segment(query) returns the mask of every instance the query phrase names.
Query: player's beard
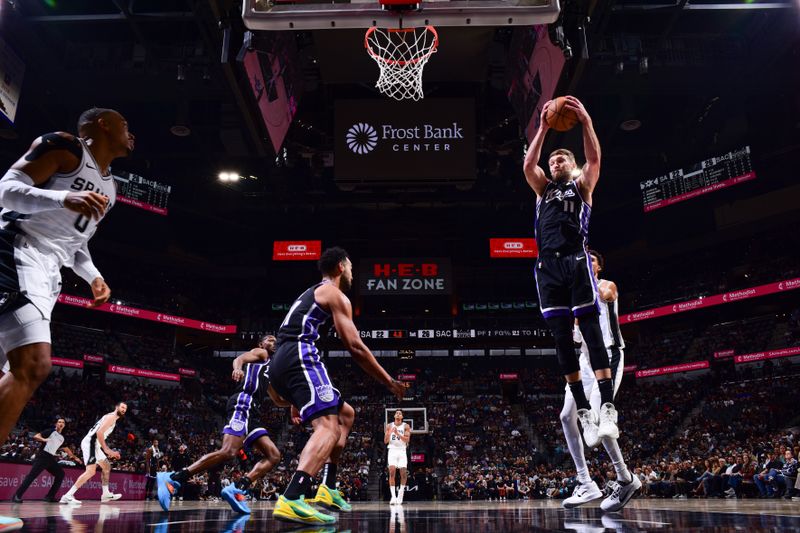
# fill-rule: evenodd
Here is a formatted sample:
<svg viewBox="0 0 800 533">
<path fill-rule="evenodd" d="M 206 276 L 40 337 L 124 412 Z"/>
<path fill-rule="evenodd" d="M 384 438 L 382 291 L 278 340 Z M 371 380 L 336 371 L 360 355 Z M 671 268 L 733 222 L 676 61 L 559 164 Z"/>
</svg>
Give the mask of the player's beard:
<svg viewBox="0 0 800 533">
<path fill-rule="evenodd" d="M 572 172 L 572 170 L 562 170 L 553 174 L 553 180 L 556 182 L 561 182 L 568 181 L 571 176 Z"/>
<path fill-rule="evenodd" d="M 342 290 L 342 292 L 346 292 L 350 290 L 352 286 L 352 279 L 347 279 L 346 277 L 342 276 L 340 279 L 340 290 Z"/>
</svg>

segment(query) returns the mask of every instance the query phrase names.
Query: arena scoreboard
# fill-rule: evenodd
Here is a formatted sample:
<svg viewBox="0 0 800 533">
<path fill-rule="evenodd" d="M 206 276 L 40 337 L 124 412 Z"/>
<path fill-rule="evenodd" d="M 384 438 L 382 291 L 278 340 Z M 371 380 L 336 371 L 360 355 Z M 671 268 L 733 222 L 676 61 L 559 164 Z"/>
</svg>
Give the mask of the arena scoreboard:
<svg viewBox="0 0 800 533">
<path fill-rule="evenodd" d="M 117 200 L 123 203 L 162 215 L 168 215 L 167 205 L 171 190 L 171 186 L 124 171 L 120 171 L 114 173 L 114 178 L 117 185 Z"/>
<path fill-rule="evenodd" d="M 750 180 L 756 177 L 752 164 L 750 147 L 747 146 L 720 156 L 712 157 L 685 168 L 674 170 L 662 176 L 640 182 L 644 211 L 648 212 Z"/>
</svg>

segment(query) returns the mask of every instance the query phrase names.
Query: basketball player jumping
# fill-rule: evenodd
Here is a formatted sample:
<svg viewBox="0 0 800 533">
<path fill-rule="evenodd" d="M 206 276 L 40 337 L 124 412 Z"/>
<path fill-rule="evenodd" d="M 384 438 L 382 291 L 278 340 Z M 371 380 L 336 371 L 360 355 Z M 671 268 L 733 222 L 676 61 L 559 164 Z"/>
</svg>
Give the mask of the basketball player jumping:
<svg viewBox="0 0 800 533">
<path fill-rule="evenodd" d="M 614 282 L 598 278 L 604 267 L 604 258 L 597 252 L 589 250 L 593 272 L 599 294 L 600 324 L 610 363 L 615 396 L 622 381 L 624 362 L 624 341 L 621 334 L 618 318 L 618 290 Z M 565 396 L 564 405 L 560 415 L 563 429 L 569 450 L 576 467 L 578 482 L 571 497 L 565 499 L 562 505 L 566 508 L 573 508 L 602 497 L 603 493 L 591 478 L 587 467 L 583 445 L 577 423 L 577 409 L 571 390 L 567 386 Z M 641 481 L 628 470 L 616 439 L 606 437 L 601 440 L 615 468 L 616 481 L 610 482 L 611 494 L 601 502 L 601 510 L 612 512 L 622 509 L 641 487 Z M 588 396 L 593 409 L 598 410 L 601 402 L 597 381 L 589 362 L 589 352 L 577 326 L 573 330 L 575 342 L 581 342 L 580 369 L 584 393 Z M 587 445 L 592 448 L 598 445 L 598 440 L 591 442 L 587 440 Z"/>
<path fill-rule="evenodd" d="M 592 195 L 600 174 L 601 149 L 589 115 L 581 102 L 572 96 L 567 96 L 565 107 L 576 114 L 582 126 L 586 164 L 581 168 L 577 167 L 574 155 L 567 149 L 557 149 L 549 155 L 550 180 L 538 163 L 545 137 L 549 128 L 545 118 L 553 102 L 547 102 L 542 110 L 539 127 L 525 156 L 524 169 L 527 182 L 537 195 L 535 232 L 539 249 L 539 256 L 534 270 L 541 311 L 555 339 L 558 360 L 578 409 L 577 414 L 588 442 L 600 438 L 618 438 L 617 413 L 613 403 L 613 380 L 600 326 L 597 289 L 587 248 L 589 219 L 591 213 Z M 573 317 L 579 318 L 579 327 L 588 348 L 590 363 L 596 377 L 601 398 L 600 414 L 593 410 L 584 392 L 579 365 L 572 338 Z"/>
<path fill-rule="evenodd" d="M 72 487 L 60 499 L 61 504 L 80 504 L 81 502 L 74 497 L 75 493 L 88 481 L 95 475 L 97 466 L 101 467 L 102 492 L 101 499 L 103 503 L 120 499 L 122 495 L 111 493 L 109 489 L 109 482 L 111 470 L 109 459 L 120 459 L 120 453 L 111 449 L 107 444 L 106 440 L 115 428 L 117 422 L 125 416 L 127 409 L 127 403 L 119 402 L 113 411 L 106 414 L 95 423 L 81 442 L 81 447 L 86 470 L 76 481 Z"/>
<path fill-rule="evenodd" d="M 46 134 L 36 140 L 28 151 L 0 180 L 0 313 L 0 359 L 7 359 L 9 369 L 0 380 L 0 443 L 5 441 L 29 399 L 50 373 L 51 341 L 49 323 L 52 309 L 60 290 L 60 267 L 70 267 L 91 286 L 94 306 L 104 303 L 110 298 L 110 289 L 93 263 L 87 246 L 100 221 L 116 201 L 116 189 L 108 168 L 113 160 L 130 154 L 134 146 L 134 139 L 123 116 L 114 110 L 93 108 L 82 113 L 78 122 L 78 137 L 62 132 Z M 0 516 L 0 523 L 9 522 Z"/>
<path fill-rule="evenodd" d="M 296 408 L 303 422 L 312 424 L 313 432 L 301 454 L 298 466 L 284 494 L 280 496 L 272 514 L 276 519 L 309 524 L 330 524 L 336 521 L 335 517 L 316 510 L 304 500 L 314 477 L 327 460 L 326 469 L 332 470 L 331 479 L 335 479 L 335 472 L 346 442 L 346 431 L 342 430 L 340 416 L 344 403 L 339 392 L 332 383 L 315 343 L 332 320 L 338 334 L 355 361 L 369 375 L 382 384 L 400 400 L 404 395 L 407 385 L 391 378 L 364 344 L 352 320 L 351 302 L 344 294 L 352 285 L 352 263 L 342 248 L 330 248 L 322 254 L 318 263 L 323 279 L 298 297 L 281 325 L 278 335 L 278 349 L 273 359 L 271 371 L 271 382 L 276 392 Z"/>
<path fill-rule="evenodd" d="M 159 472 L 156 477 L 159 503 L 165 511 L 169 510 L 172 496 L 181 484 L 196 475 L 235 458 L 241 449 L 254 446 L 263 457 L 250 472 L 222 490 L 221 495 L 237 513 L 250 514 L 250 509 L 246 502 L 246 494 L 252 484 L 263 477 L 279 463 L 281 454 L 269 436 L 267 430 L 259 426 L 259 414 L 269 393 L 271 357 L 276 348 L 276 338 L 270 334 L 261 339 L 257 347 L 236 357 L 233 362 L 232 379 L 239 383 L 238 391 L 229 398 L 227 405 L 227 423 L 222 431 L 223 435 L 222 447 L 218 450 L 205 455 L 191 465 L 176 472 Z"/>
<path fill-rule="evenodd" d="M 406 487 L 407 479 L 407 449 L 411 435 L 411 429 L 409 424 L 403 422 L 403 410 L 397 409 L 394 415 L 394 421 L 387 424 L 384 438 L 384 442 L 387 446 L 388 452 L 387 463 L 389 471 L 389 484 L 391 496 L 390 505 L 402 505 L 404 492 Z M 399 491 L 396 492 L 396 480 L 395 475 L 398 468 L 400 471 L 400 484 Z"/>
</svg>

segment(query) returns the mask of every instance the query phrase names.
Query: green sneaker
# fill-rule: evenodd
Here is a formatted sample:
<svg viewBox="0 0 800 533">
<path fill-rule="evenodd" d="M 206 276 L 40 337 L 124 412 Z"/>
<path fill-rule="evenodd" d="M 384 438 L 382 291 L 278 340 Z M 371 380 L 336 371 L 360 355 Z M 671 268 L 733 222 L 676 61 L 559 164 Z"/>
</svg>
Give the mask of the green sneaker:
<svg viewBox="0 0 800 533">
<path fill-rule="evenodd" d="M 279 520 L 299 523 L 303 524 L 322 525 L 332 524 L 336 522 L 336 518 L 330 515 L 325 514 L 313 508 L 301 497 L 296 500 L 290 500 L 280 496 L 273 511 L 273 518 Z"/>
<path fill-rule="evenodd" d="M 317 503 L 328 509 L 348 512 L 352 510 L 352 506 L 345 500 L 340 491 L 332 489 L 321 483 L 315 496 L 309 503 Z"/>
</svg>

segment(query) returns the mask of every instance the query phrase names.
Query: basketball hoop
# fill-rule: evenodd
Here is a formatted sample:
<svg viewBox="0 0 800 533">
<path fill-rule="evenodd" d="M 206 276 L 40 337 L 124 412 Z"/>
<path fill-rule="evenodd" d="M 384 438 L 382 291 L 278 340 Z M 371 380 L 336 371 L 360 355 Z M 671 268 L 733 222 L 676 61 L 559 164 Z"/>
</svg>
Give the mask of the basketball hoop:
<svg viewBox="0 0 800 533">
<path fill-rule="evenodd" d="M 376 87 L 380 92 L 397 100 L 411 99 L 418 101 L 424 97 L 422 86 L 422 75 L 424 67 L 432 54 L 438 50 L 438 34 L 432 25 L 416 28 L 399 28 L 382 29 L 374 26 L 369 28 L 365 35 L 365 46 L 369 54 L 379 66 L 380 72 Z"/>
</svg>

